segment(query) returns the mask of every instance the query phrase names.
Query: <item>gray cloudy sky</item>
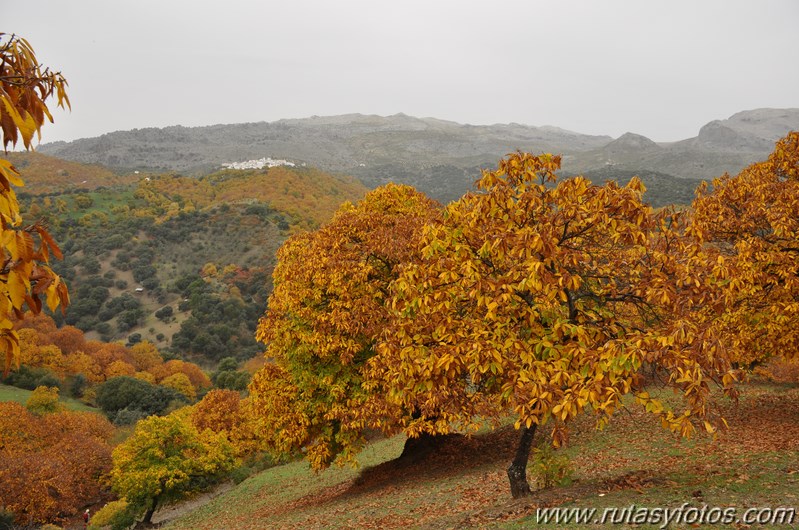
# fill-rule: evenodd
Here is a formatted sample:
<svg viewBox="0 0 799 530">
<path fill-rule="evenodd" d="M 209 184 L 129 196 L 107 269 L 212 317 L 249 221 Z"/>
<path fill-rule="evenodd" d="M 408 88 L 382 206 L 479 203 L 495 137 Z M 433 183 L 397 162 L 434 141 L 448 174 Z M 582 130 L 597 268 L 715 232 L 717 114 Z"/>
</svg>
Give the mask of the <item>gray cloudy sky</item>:
<svg viewBox="0 0 799 530">
<path fill-rule="evenodd" d="M 644 1 L 381 0 L 291 0 L 277 1 L 213 0 L 0 0 L 0 31 L 21 34 L 32 43 L 40 61 L 62 71 L 69 81 L 73 111 L 54 113 L 56 124 L 43 128 L 43 142 L 94 136 L 116 130 L 174 125 L 192 126 L 352 113 L 389 115 L 400 112 L 474 124 L 519 122 L 530 125 L 553 125 L 581 132 L 617 136 L 629 130 L 662 142 L 694 136 L 703 124 L 749 108 L 799 106 L 799 2 L 793 0 Z"/>
</svg>

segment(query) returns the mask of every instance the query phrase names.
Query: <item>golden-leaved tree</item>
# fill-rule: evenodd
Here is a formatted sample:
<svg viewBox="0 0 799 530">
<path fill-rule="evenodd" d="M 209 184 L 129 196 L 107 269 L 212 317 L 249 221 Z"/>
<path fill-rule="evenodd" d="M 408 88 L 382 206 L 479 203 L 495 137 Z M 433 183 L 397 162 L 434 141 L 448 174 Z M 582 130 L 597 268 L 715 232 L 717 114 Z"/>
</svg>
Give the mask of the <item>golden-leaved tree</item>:
<svg viewBox="0 0 799 530">
<path fill-rule="evenodd" d="M 501 161 L 496 171 L 485 171 L 478 183 L 479 191 L 447 206 L 442 223 L 430 225 L 423 235 L 423 260 L 404 269 L 392 286 L 394 315 L 366 372 L 365 389 L 405 410 L 418 411 L 405 430 L 410 436 L 444 433 L 473 426 L 475 414 L 490 410 L 515 412 L 521 436 L 516 456 L 508 472 L 513 497 L 530 493 L 525 473 L 535 427 L 550 423 L 555 444 L 565 440 L 567 423 L 585 409 L 595 412 L 601 426 L 622 406 L 621 397 L 631 393 L 668 428 L 686 435 L 694 432 L 694 418 L 712 419 L 707 399 L 714 377 L 729 392 L 735 379 L 711 323 L 721 301 L 713 279 L 704 273 L 710 261 L 699 242 L 685 235 L 680 215 L 669 210 L 656 214 L 642 200 L 643 187 L 636 178 L 623 188 L 611 183 L 599 187 L 580 177 L 557 182 L 560 157 L 517 153 Z M 665 372 L 667 381 L 687 397 L 684 411 L 676 414 L 642 390 L 640 369 L 649 362 Z"/>
<path fill-rule="evenodd" d="M 365 429 L 377 427 L 389 430 L 398 427 L 406 411 L 370 395 L 362 387 L 364 365 L 375 353 L 374 346 L 388 319 L 387 298 L 389 284 L 398 276 L 401 265 L 418 257 L 418 241 L 424 225 L 438 217 L 440 210 L 436 203 L 410 187 L 390 184 L 372 191 L 356 204 L 344 204 L 328 224 L 313 232 L 300 233 L 288 239 L 278 252 L 278 262 L 273 274 L 274 286 L 267 311 L 258 326 L 257 338 L 267 344 L 266 357 L 271 360 L 254 377 L 250 385 L 251 402 L 268 447 L 276 453 L 291 453 L 302 448 L 314 468 L 323 468 L 339 457 L 344 462 L 363 446 Z"/>
<path fill-rule="evenodd" d="M 51 310 L 69 303 L 66 285 L 48 266 L 50 256 L 61 257 L 59 248 L 43 226 L 38 224 L 23 225 L 16 196 L 12 186 L 24 186 L 19 173 L 9 161 L 0 158 L 0 227 L 2 231 L 2 267 L 0 271 L 0 354 L 4 355 L 4 371 L 19 363 L 19 349 L 17 333 L 12 329 L 11 315 L 21 317 L 26 307 L 35 313 L 42 310 L 42 296 Z M 58 106 L 70 106 L 65 89 L 67 83 L 63 76 L 39 64 L 32 48 L 27 41 L 17 36 L 0 33 L 0 128 L 2 132 L 4 149 L 17 144 L 20 138 L 25 149 L 31 149 L 34 135 L 38 135 L 46 119 L 53 120 L 45 101 L 55 96 Z"/>
<path fill-rule="evenodd" d="M 725 310 L 719 323 L 725 337 L 729 338 L 733 359 L 743 366 L 775 357 L 799 358 L 799 132 L 792 132 L 776 143 L 774 151 L 766 161 L 752 164 L 734 177 L 726 175 L 713 181 L 712 187 L 703 186 L 693 204 L 694 214 L 690 230 L 723 256 L 716 274 L 724 284 L 726 299 Z"/>
<path fill-rule="evenodd" d="M 223 434 L 214 432 L 208 429 L 199 432 L 192 422 L 189 408 L 183 408 L 164 417 L 152 416 L 138 422 L 132 435 L 114 449 L 110 478 L 113 490 L 144 515 L 144 523 L 149 523 L 156 509 L 160 506 L 175 502 L 212 486 L 236 466 L 237 462 L 234 450 Z"/>
<path fill-rule="evenodd" d="M 238 391 L 223 389 L 215 389 L 208 392 L 201 401 L 192 406 L 191 421 L 198 431 L 202 432 L 207 429 L 215 433 L 222 433 L 234 449 L 238 457 L 250 457 L 256 452 L 258 435 L 253 429 L 254 425 L 250 411 L 250 398 L 242 399 Z"/>
</svg>

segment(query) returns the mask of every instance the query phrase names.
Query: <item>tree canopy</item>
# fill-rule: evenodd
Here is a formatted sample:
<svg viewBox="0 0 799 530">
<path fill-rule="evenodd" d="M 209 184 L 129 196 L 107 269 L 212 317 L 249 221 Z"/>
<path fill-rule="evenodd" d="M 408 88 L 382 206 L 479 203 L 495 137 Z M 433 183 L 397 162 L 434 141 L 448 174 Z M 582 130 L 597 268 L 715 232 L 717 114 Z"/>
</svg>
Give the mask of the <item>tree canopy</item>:
<svg viewBox="0 0 799 530">
<path fill-rule="evenodd" d="M 300 233 L 288 239 L 278 252 L 278 263 L 274 272 L 274 290 L 269 299 L 268 308 L 258 327 L 257 338 L 267 343 L 266 357 L 273 360 L 254 376 L 249 389 L 271 449 L 285 453 L 304 448 L 311 463 L 317 468 L 326 466 L 338 456 L 347 459 L 364 444 L 364 431 L 368 426 L 396 427 L 404 411 L 376 400 L 368 401 L 374 409 L 370 414 L 360 414 L 369 397 L 362 387 L 364 365 L 375 353 L 374 346 L 387 322 L 388 312 L 386 305 L 389 285 L 397 276 L 401 265 L 415 259 L 422 227 L 439 215 L 439 205 L 407 186 L 387 185 L 369 193 L 355 205 L 346 204 L 339 209 L 330 223 L 313 232 Z"/>
<path fill-rule="evenodd" d="M 412 436 L 443 433 L 474 426 L 475 419 L 511 410 L 517 417 L 516 426 L 522 430 L 521 451 L 509 472 L 514 497 L 530 490 L 523 475 L 535 426 L 551 424 L 555 444 L 565 441 L 568 423 L 586 408 L 597 414 L 600 426 L 609 420 L 625 394 L 632 393 L 669 428 L 689 436 L 694 430 L 692 419 L 710 417 L 706 401 L 711 380 L 717 376 L 729 391 L 734 379 L 707 316 L 715 307 L 715 290 L 702 275 L 705 259 L 697 242 L 681 234 L 679 214 L 667 210 L 656 214 L 642 200 L 643 186 L 636 178 L 623 188 L 611 183 L 599 187 L 580 177 L 557 182 L 560 157 L 517 153 L 501 161 L 496 171 L 485 171 L 478 183 L 481 193 L 469 194 L 446 208 L 443 222 L 428 227 L 423 236 L 423 260 L 407 267 L 392 285 L 394 318 L 384 334 L 378 355 L 370 360 L 367 387 L 403 408 L 421 411 L 405 429 Z M 689 402 L 684 412 L 674 414 L 642 389 L 640 370 L 646 361 L 667 372 L 667 382 L 681 390 Z"/>
<path fill-rule="evenodd" d="M 144 520 L 147 524 L 158 506 L 171 503 L 207 488 L 236 465 L 233 448 L 222 435 L 207 429 L 199 433 L 190 420 L 188 409 L 183 409 L 164 417 L 149 417 L 138 422 L 132 435 L 113 450 L 113 465 L 110 475 L 112 489 L 131 504 L 140 507 L 145 514 Z"/>
<path fill-rule="evenodd" d="M 703 185 L 693 205 L 694 214 L 690 230 L 718 252 L 722 258 L 714 274 L 723 282 L 725 294 L 724 312 L 718 322 L 724 336 L 729 339 L 733 360 L 744 366 L 775 356 L 795 359 L 799 350 L 799 211 L 799 132 L 792 132 L 778 142 L 768 160 L 750 165 L 734 177 L 726 175 L 714 180 L 711 186 Z"/>
</svg>

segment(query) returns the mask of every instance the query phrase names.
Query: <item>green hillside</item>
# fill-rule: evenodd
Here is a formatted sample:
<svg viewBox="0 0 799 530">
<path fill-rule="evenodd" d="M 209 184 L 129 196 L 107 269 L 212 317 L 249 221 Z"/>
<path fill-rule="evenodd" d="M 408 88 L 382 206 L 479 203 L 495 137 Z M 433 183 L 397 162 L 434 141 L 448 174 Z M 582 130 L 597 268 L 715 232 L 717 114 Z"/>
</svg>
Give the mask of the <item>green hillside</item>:
<svg viewBox="0 0 799 530">
<path fill-rule="evenodd" d="M 65 160 L 37 152 L 12 152 L 7 154 L 7 158 L 22 173 L 25 186 L 18 191 L 25 194 L 38 195 L 60 193 L 71 190 L 82 189 L 90 190 L 102 187 L 133 184 L 138 180 L 139 176 L 132 172 L 119 173 L 102 166 L 94 164 L 85 164 Z"/>
<path fill-rule="evenodd" d="M 13 401 L 25 405 L 30 396 L 32 391 L 6 385 L 0 383 L 0 402 Z M 99 412 L 99 409 L 87 405 L 75 399 L 63 397 L 59 400 L 70 410 Z"/>
<path fill-rule="evenodd" d="M 106 170 L 29 153 L 22 171 L 28 185 L 19 196 L 24 219 L 44 221 L 63 250 L 64 260 L 54 262 L 54 268 L 67 280 L 72 301 L 65 316 L 55 313 L 56 321 L 76 326 L 101 341 L 151 341 L 160 348 L 210 366 L 223 357 L 250 358 L 262 349 L 254 340 L 254 326 L 265 309 L 277 247 L 294 231 L 314 228 L 329 219 L 342 202 L 358 200 L 367 190 L 354 179 L 334 176 L 314 169 L 280 167 L 258 170 L 224 170 L 199 179 L 177 175 L 139 175 L 116 178 Z M 39 180 L 43 163 L 51 171 L 87 176 L 85 187 L 76 187 L 66 180 L 52 178 L 46 186 Z M 110 178 L 104 186 L 88 179 L 89 174 Z M 26 175 L 26 169 L 41 168 Z"/>
</svg>

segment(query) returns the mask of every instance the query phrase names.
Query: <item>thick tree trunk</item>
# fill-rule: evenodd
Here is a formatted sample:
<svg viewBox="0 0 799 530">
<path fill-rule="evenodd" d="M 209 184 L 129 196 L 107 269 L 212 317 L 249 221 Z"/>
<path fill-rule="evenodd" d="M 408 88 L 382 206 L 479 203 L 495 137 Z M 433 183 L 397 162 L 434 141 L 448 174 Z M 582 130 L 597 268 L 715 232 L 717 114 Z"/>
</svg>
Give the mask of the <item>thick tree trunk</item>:
<svg viewBox="0 0 799 530">
<path fill-rule="evenodd" d="M 144 518 L 142 522 L 147 525 L 151 524 L 151 520 L 157 507 L 158 497 L 153 498 L 150 506 L 145 513 Z"/>
<path fill-rule="evenodd" d="M 526 471 L 533 440 L 537 425 L 533 424 L 528 428 L 523 426 L 521 429 L 521 434 L 515 457 L 507 472 L 509 478 L 511 493 L 513 498 L 518 498 L 529 495 L 532 491 L 527 480 Z"/>
</svg>

